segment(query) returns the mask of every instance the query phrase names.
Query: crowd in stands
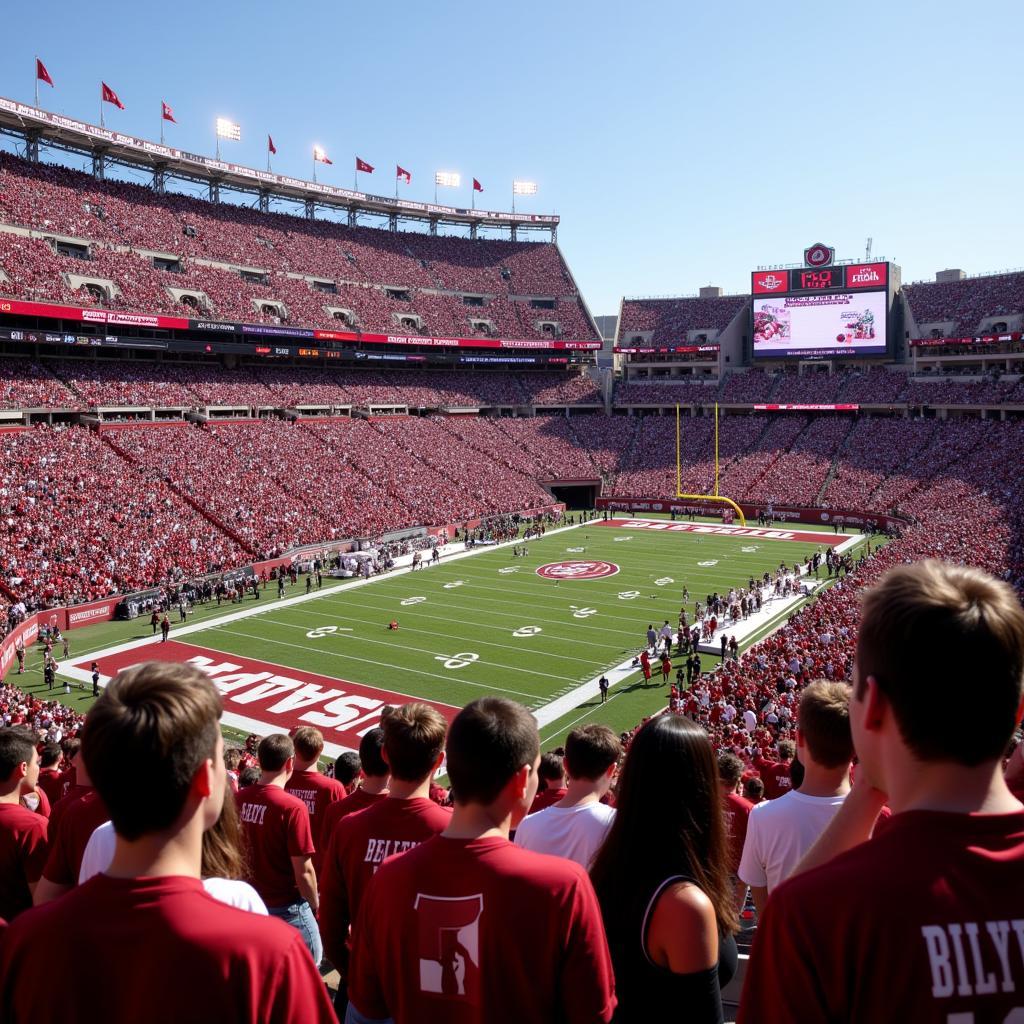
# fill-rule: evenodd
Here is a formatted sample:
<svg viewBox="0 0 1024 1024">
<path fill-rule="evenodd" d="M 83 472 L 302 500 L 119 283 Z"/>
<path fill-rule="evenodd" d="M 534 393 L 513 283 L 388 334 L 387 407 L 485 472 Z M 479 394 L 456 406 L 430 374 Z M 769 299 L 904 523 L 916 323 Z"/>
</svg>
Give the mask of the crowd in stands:
<svg viewBox="0 0 1024 1024">
<path fill-rule="evenodd" d="M 331 310 L 350 310 L 362 331 L 395 332 L 404 314 L 419 318 L 422 326 L 410 332 L 453 337 L 474 336 L 473 320 L 489 321 L 500 337 L 547 338 L 543 322 L 556 322 L 562 337 L 596 341 L 596 335 L 556 245 L 392 232 L 251 209 L 171 194 L 159 194 L 143 186 L 110 180 L 101 182 L 84 173 L 53 165 L 31 164 L 9 154 L 0 154 L 0 224 L 34 230 L 37 238 L 0 231 L 0 263 L 17 297 L 153 312 L 251 322 L 288 322 L 344 330 Z M 114 288 L 97 297 L 87 286 L 75 289 L 66 274 L 112 282 Z M 87 253 L 62 256 L 47 239 L 60 235 L 87 247 Z M 197 303 L 191 307 L 175 298 L 171 288 L 189 293 Z M 554 301 L 554 309 L 530 306 L 534 296 Z M 466 305 L 462 292 L 481 298 L 483 305 Z M 160 269 L 154 263 L 154 252 L 174 269 Z M 257 277 L 241 278 L 241 269 Z"/>
<path fill-rule="evenodd" d="M 923 282 L 906 285 L 903 291 L 919 328 L 926 324 L 951 324 L 945 333 L 951 337 L 969 337 L 981 333 L 981 322 L 984 318 L 1024 314 L 1024 273 L 1015 272 L 944 282 Z"/>
<path fill-rule="evenodd" d="M 711 298 L 623 299 L 620 316 L 619 335 L 620 344 L 629 344 L 634 333 L 644 333 L 645 343 L 658 344 L 685 343 L 690 340 L 689 331 L 723 331 L 750 299 L 746 296 L 728 296 Z M 647 338 L 647 332 L 654 332 Z"/>
</svg>

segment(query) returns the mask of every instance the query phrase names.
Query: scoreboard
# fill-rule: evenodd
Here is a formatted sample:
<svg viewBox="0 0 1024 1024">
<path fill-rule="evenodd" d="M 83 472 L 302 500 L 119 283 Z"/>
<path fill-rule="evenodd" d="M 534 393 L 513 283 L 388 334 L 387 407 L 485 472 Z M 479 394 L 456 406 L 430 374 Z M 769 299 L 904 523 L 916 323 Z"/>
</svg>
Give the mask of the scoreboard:
<svg viewBox="0 0 1024 1024">
<path fill-rule="evenodd" d="M 892 277 L 888 262 L 875 262 L 757 271 L 752 273 L 753 351 L 754 359 L 794 357 L 816 359 L 855 356 L 876 356 L 886 354 Z"/>
</svg>

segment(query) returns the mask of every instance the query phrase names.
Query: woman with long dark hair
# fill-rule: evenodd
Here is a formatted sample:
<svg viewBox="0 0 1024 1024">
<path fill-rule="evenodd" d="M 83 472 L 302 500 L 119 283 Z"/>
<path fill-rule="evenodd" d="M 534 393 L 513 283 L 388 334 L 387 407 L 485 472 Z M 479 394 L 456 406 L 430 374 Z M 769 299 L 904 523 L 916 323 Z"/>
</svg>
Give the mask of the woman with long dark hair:
<svg viewBox="0 0 1024 1024">
<path fill-rule="evenodd" d="M 724 1020 L 720 992 L 736 971 L 738 922 L 730 880 L 727 837 L 723 820 L 715 757 L 707 733 L 687 717 L 664 714 L 649 720 L 633 738 L 619 780 L 616 818 L 590 872 L 600 902 L 615 971 L 618 1006 L 615 1022 L 683 1019 L 694 1024 L 718 1024 Z"/>
</svg>

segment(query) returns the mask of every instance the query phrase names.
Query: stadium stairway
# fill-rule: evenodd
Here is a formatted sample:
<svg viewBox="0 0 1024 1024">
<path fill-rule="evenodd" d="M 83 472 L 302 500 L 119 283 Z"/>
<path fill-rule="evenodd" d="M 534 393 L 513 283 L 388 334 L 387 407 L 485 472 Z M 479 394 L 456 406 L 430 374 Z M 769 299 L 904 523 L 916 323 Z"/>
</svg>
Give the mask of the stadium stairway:
<svg viewBox="0 0 1024 1024">
<path fill-rule="evenodd" d="M 815 498 L 814 504 L 820 506 L 828 487 L 833 480 L 838 470 L 840 458 L 849 446 L 856 428 L 857 420 L 851 419 L 849 425 L 849 429 L 835 452 L 827 474 Z"/>
<path fill-rule="evenodd" d="M 166 484 L 174 493 L 218 530 L 226 535 L 251 557 L 258 559 L 259 555 L 242 537 L 222 520 L 181 488 L 168 477 L 164 477 Z M 115 443 L 108 432 L 100 430 L 97 436 L 117 455 L 126 462 L 134 466 L 145 476 L 146 469 L 139 460 Z"/>
</svg>

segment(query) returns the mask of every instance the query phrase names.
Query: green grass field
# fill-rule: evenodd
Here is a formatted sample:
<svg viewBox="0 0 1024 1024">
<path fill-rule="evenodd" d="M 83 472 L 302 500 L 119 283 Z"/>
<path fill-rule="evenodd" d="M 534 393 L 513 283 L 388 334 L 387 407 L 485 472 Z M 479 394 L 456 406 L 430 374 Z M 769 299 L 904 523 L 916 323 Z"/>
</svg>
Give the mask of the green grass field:
<svg viewBox="0 0 1024 1024">
<path fill-rule="evenodd" d="M 600 721 L 621 731 L 665 704 L 666 692 L 660 680 L 645 687 L 638 671 L 614 685 L 607 703 L 601 706 L 596 686 L 587 685 L 603 672 L 630 660 L 645 643 L 647 624 L 677 623 L 683 586 L 689 587 L 688 613 L 696 597 L 746 584 L 748 578 L 807 557 L 816 546 L 806 541 L 653 532 L 593 523 L 528 542 L 529 556 L 515 558 L 510 547 L 491 549 L 415 572 L 389 576 L 355 588 L 349 581 L 325 587 L 311 599 L 285 606 L 271 586 L 258 604 L 248 599 L 241 608 L 260 611 L 251 617 L 198 629 L 180 640 L 191 645 L 457 706 L 489 692 L 519 700 L 541 716 L 544 747 L 555 746 L 577 721 Z M 148 619 L 103 624 L 71 633 L 72 661 L 79 664 L 92 652 L 151 634 Z M 538 566 L 565 560 L 603 560 L 617 564 L 621 571 L 602 580 L 546 579 L 535 574 Z M 188 625 L 214 620 L 241 607 L 212 605 L 199 608 Z M 26 677 L 10 677 L 34 693 L 43 690 L 35 654 Z M 79 691 L 52 694 L 81 711 L 92 699 Z M 286 598 L 305 594 L 303 578 Z M 385 629 L 391 618 L 400 621 L 399 633 Z M 705 670 L 718 660 L 704 656 Z M 159 645 L 144 652 L 160 657 Z"/>
</svg>

